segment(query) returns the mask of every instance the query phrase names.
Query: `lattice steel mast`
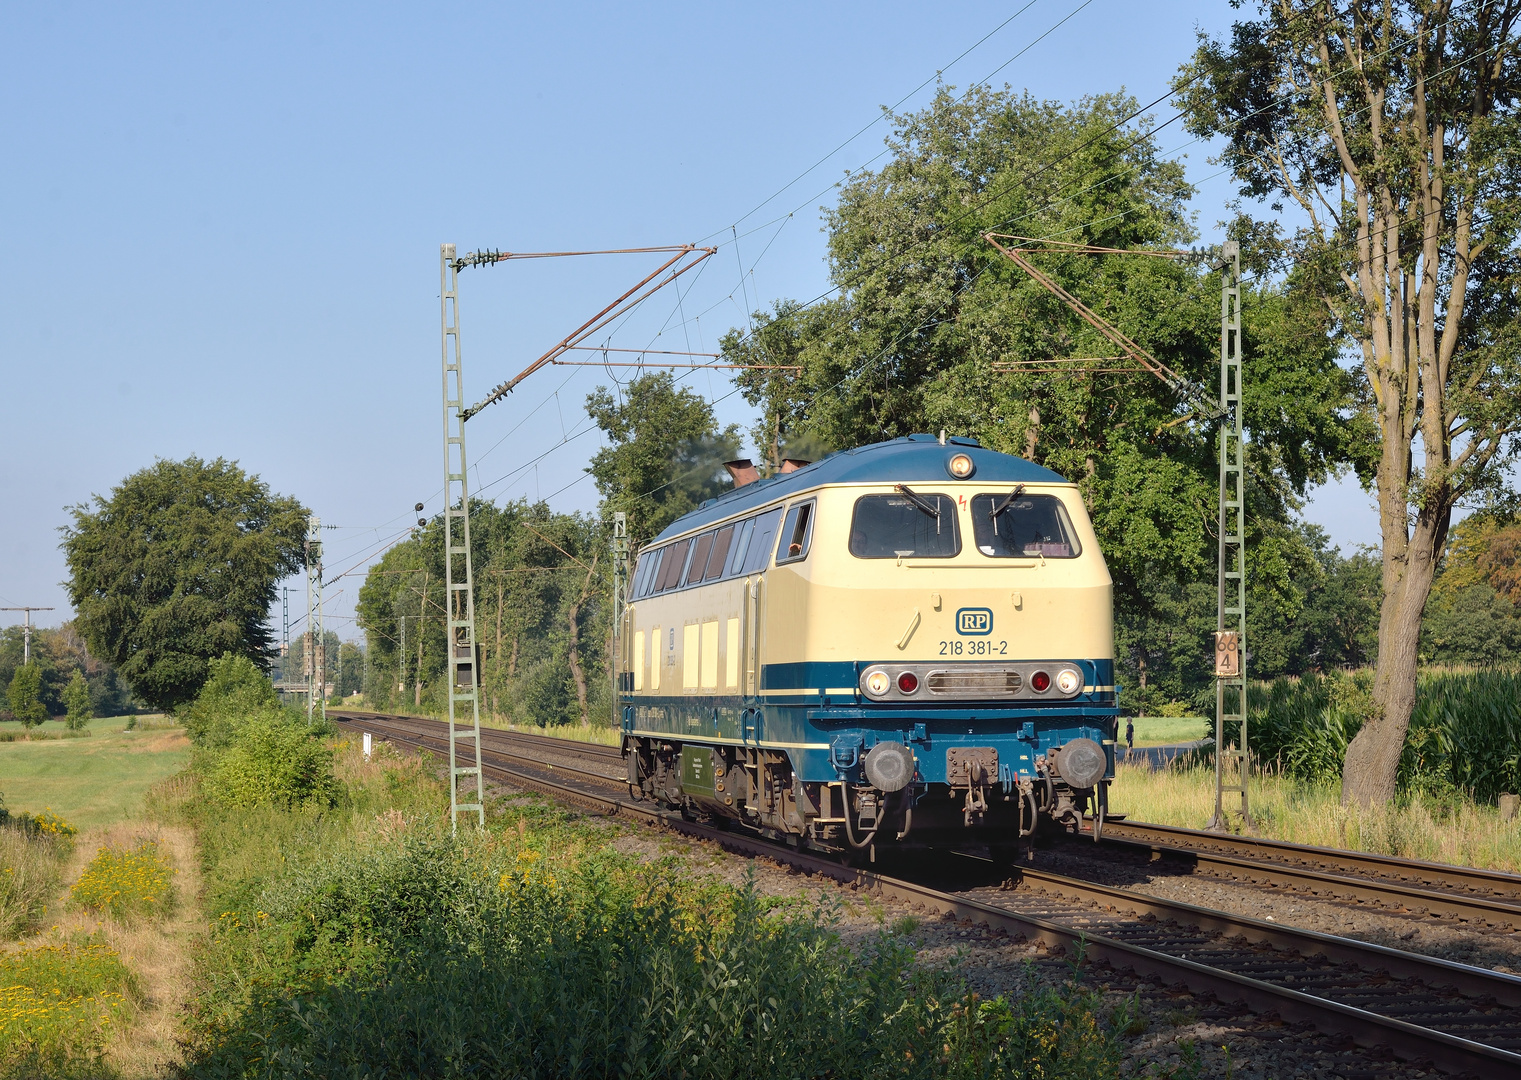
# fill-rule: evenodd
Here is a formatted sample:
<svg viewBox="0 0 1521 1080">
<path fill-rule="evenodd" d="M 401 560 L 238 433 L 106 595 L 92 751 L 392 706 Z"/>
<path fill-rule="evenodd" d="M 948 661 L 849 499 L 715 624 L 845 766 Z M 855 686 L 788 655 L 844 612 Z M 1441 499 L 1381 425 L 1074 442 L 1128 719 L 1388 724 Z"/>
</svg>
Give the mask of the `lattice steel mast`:
<svg viewBox="0 0 1521 1080">
<path fill-rule="evenodd" d="M 1244 493 L 1245 447 L 1243 428 L 1240 263 L 1239 243 L 1232 241 L 1222 245 L 1220 404 L 1223 415 L 1219 434 L 1218 607 L 1215 649 L 1217 688 L 1215 746 L 1216 797 L 1214 814 L 1208 828 L 1226 829 L 1225 792 L 1240 792 L 1240 812 L 1247 827 L 1252 825 L 1248 801 L 1248 755 L 1246 657 L 1246 523 Z M 1235 747 L 1227 750 L 1225 733 L 1234 724 L 1237 741 Z"/>
<path fill-rule="evenodd" d="M 325 721 L 325 649 L 322 602 L 323 574 L 320 518 L 314 515 L 310 519 L 305 545 L 308 627 L 303 637 L 303 666 L 307 684 L 307 710 L 309 723 L 319 717 Z"/>
<path fill-rule="evenodd" d="M 470 544 L 465 420 L 457 290 L 458 269 L 455 244 L 442 244 L 441 249 L 441 329 L 445 484 L 443 522 L 444 526 L 446 643 L 449 659 L 446 672 L 446 694 L 448 701 L 451 827 L 456 830 L 460 813 L 475 813 L 478 826 L 484 826 L 484 806 L 472 564 Z M 474 801 L 460 801 L 460 781 L 464 778 L 468 796 L 473 778 Z M 460 765 L 459 741 L 466 740 L 466 764 Z M 462 729 L 459 712 L 468 705 L 468 728 Z"/>
</svg>

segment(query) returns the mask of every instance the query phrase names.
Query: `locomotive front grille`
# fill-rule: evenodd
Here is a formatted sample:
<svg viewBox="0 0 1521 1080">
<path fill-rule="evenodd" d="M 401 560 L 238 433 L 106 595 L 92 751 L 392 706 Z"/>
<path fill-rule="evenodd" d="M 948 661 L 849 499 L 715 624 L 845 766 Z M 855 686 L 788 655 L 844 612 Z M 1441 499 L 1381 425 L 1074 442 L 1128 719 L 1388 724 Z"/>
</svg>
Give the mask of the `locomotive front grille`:
<svg viewBox="0 0 1521 1080">
<path fill-rule="evenodd" d="M 960 669 L 931 671 L 927 677 L 926 685 L 930 693 L 963 697 L 998 697 L 1018 694 L 1023 684 L 1023 678 L 1018 670 L 1000 668 L 996 669 Z"/>
</svg>

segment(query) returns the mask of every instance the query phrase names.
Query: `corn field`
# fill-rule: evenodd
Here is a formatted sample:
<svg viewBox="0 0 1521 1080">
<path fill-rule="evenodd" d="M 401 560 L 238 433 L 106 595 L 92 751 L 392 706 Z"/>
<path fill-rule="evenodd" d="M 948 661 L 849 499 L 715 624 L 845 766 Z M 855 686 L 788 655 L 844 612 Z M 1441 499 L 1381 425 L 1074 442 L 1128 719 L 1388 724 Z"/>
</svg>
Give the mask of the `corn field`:
<svg viewBox="0 0 1521 1080">
<path fill-rule="evenodd" d="M 1405 792 L 1435 795 L 1462 794 L 1483 802 L 1492 802 L 1499 793 L 1521 790 L 1521 672 L 1489 669 L 1437 669 L 1419 676 L 1417 700 L 1400 766 L 1399 783 Z M 1267 766 L 1310 783 L 1339 782 L 1345 750 L 1371 708 L 1372 671 L 1361 671 L 1280 679 L 1251 686 L 1249 736 L 1255 756 Z"/>
</svg>

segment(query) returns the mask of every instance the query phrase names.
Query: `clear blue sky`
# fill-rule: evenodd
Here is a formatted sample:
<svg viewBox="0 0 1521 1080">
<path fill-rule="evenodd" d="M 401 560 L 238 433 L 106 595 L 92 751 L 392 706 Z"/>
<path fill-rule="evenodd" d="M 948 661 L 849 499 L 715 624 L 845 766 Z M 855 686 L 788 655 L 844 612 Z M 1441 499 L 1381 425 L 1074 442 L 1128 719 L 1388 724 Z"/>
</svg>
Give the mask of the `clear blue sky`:
<svg viewBox="0 0 1521 1080">
<path fill-rule="evenodd" d="M 837 178 L 881 153 L 886 126 L 878 123 L 753 214 L 749 213 L 1016 12 L 1018 16 L 944 73 L 959 88 L 986 77 L 1062 101 L 1124 87 L 1144 102 L 1161 95 L 1200 27 L 1221 34 L 1234 16 L 1226 0 L 1187 0 L 1145 5 L 1108 0 L 1009 2 L 690 5 L 8 4 L 0 15 L 0 79 L 6 167 L 0 174 L 0 355 L 4 355 L 4 443 L 0 455 L 0 596 L 5 604 L 55 605 L 44 625 L 68 616 L 58 532 L 67 511 L 159 457 L 228 456 L 342 528 L 329 533 L 329 573 L 357 564 L 407 523 L 416 500 L 437 511 L 441 472 L 437 285 L 439 243 L 523 250 L 620 247 L 699 240 L 724 244 L 680 302 L 666 295 L 617 332 L 613 345 L 660 347 L 706 351 L 751 308 L 781 297 L 810 299 L 828 287 L 817 210 Z M 517 263 L 463 275 L 462 301 L 467 397 L 514 373 L 653 265 L 632 259 Z M 582 434 L 526 469 L 521 465 L 585 428 L 584 396 L 608 376 L 598 368 L 547 369 L 469 425 L 474 472 L 491 497 L 549 496 L 556 509 L 591 509 L 596 490 L 581 476 L 597 434 Z M 1366 496 L 1344 484 L 1311 509 L 1343 545 L 1373 541 L 1376 527 Z M 1203 182 L 1195 207 L 1208 238 L 1230 189 L 1219 179 Z M 358 575 L 344 581 L 328 610 L 351 616 Z M 1196 181 L 1215 173 L 1198 143 L 1183 148 Z M 689 383 L 718 399 L 730 390 L 723 377 L 702 372 Z M 724 420 L 751 421 L 733 396 L 718 405 Z M 1176 123 L 1162 135 L 1164 149 L 1190 142 Z M 352 621 L 328 624 L 354 638 Z M 901 107 L 925 102 L 931 85 Z"/>
</svg>

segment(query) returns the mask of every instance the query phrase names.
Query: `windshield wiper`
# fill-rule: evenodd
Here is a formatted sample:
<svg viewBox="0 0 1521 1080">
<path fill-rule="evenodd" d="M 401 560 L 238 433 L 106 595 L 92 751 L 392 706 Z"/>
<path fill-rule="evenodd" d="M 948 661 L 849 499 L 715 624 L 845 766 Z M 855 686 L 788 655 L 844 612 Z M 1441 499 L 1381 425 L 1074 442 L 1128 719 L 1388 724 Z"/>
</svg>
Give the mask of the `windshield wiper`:
<svg viewBox="0 0 1521 1080">
<path fill-rule="evenodd" d="M 906 485 L 897 484 L 894 489 L 902 495 L 914 506 L 922 512 L 938 520 L 941 513 L 937 503 L 932 503 L 910 490 Z"/>
<path fill-rule="evenodd" d="M 1018 484 L 1011 494 L 989 512 L 989 519 L 996 522 L 997 517 L 1010 507 L 1010 505 L 1024 493 L 1026 485 Z"/>
</svg>

